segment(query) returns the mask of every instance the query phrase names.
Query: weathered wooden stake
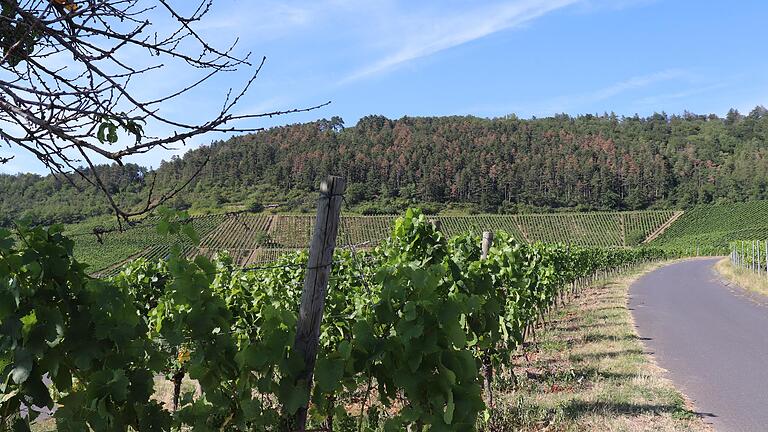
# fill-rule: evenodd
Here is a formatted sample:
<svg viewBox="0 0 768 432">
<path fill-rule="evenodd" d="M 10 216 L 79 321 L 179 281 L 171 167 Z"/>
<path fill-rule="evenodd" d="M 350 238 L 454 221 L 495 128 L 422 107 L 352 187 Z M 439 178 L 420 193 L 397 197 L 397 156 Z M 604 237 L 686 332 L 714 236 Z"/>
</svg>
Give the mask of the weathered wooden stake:
<svg viewBox="0 0 768 432">
<path fill-rule="evenodd" d="M 441 230 L 441 221 L 433 218 L 434 219 L 429 219 L 429 221 L 433 226 L 436 232 Z"/>
<path fill-rule="evenodd" d="M 342 177 L 330 176 L 321 185 L 313 237 L 310 246 L 310 251 L 301 300 L 294 349 L 304 360 L 304 371 L 298 375 L 297 383 L 305 386 L 310 393 L 319 342 L 319 336 L 327 290 L 328 281 L 332 263 L 339 223 L 340 213 L 346 182 Z M 294 426 L 298 431 L 305 431 L 308 407 L 306 403 L 295 413 Z"/>
<path fill-rule="evenodd" d="M 489 250 L 492 245 L 493 241 L 493 236 L 494 238 L 493 232 L 489 231 L 485 231 L 483 234 L 482 241 L 481 258 L 485 260 L 488 256 Z"/>
<path fill-rule="evenodd" d="M 484 382 L 487 404 L 488 408 L 494 408 L 494 402 L 492 389 L 493 373 L 493 367 L 491 355 L 489 352 L 483 354 L 482 363 Z M 482 236 L 481 257 L 483 260 L 487 259 L 493 240 L 493 232 L 489 231 L 485 231 Z"/>
</svg>

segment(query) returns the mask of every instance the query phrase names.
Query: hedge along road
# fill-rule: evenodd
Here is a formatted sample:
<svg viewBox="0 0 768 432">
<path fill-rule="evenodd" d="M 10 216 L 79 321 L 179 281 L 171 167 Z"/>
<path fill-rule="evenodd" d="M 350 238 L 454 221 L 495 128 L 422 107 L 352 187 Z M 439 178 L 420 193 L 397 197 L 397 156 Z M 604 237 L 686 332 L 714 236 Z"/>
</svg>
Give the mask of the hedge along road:
<svg viewBox="0 0 768 432">
<path fill-rule="evenodd" d="M 668 376 L 680 390 L 693 400 L 696 410 L 719 431 L 768 431 L 768 298 L 745 295 L 740 289 L 726 286 L 719 278 L 713 266 L 720 258 L 683 261 L 663 267 L 644 276 L 631 286 L 629 303 L 639 334 L 659 365 L 668 371 Z"/>
</svg>

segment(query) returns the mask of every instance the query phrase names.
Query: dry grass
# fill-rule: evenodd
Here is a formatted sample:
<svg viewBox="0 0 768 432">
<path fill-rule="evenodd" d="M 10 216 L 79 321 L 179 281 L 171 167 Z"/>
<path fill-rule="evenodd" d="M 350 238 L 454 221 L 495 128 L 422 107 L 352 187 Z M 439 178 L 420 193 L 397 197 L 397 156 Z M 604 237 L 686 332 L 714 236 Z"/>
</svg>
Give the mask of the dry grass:
<svg viewBox="0 0 768 432">
<path fill-rule="evenodd" d="M 518 379 L 518 388 L 499 384 L 500 402 L 494 416 L 495 430 L 508 431 L 706 431 L 711 429 L 693 412 L 683 396 L 663 376 L 663 372 L 644 351 L 642 342 L 635 332 L 631 315 L 627 307 L 627 293 L 629 285 L 641 274 L 659 266 L 648 266 L 630 276 L 623 276 L 586 290 L 565 308 L 557 312 L 546 330 L 539 332 L 539 340 L 514 357 L 511 361 Z"/>
<path fill-rule="evenodd" d="M 736 267 L 730 262 L 729 258 L 725 258 L 716 263 L 715 268 L 722 278 L 728 282 L 751 292 L 759 294 L 763 296 L 768 296 L 768 277 L 764 271 L 759 274 L 740 268 Z"/>
</svg>

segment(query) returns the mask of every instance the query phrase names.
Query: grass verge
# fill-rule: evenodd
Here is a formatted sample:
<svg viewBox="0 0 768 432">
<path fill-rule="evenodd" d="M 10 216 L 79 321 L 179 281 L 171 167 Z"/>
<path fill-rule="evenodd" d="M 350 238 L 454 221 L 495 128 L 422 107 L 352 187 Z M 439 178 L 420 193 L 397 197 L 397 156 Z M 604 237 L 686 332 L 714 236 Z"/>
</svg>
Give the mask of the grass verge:
<svg viewBox="0 0 768 432">
<path fill-rule="evenodd" d="M 648 265 L 629 275 L 618 277 L 585 290 L 564 308 L 554 313 L 545 330 L 539 332 L 537 341 L 529 345 L 511 360 L 519 384 L 515 388 L 500 379 L 498 402 L 490 430 L 507 431 L 701 431 L 712 430 L 693 411 L 682 394 L 663 376 L 663 372 L 644 351 L 642 342 L 636 332 L 627 303 L 628 288 L 639 276 L 661 265 Z"/>
<path fill-rule="evenodd" d="M 763 271 L 760 275 L 745 269 L 736 267 L 730 262 L 729 258 L 725 258 L 716 263 L 715 268 L 719 275 L 727 281 L 744 289 L 764 296 L 768 296 L 768 275 Z"/>
</svg>

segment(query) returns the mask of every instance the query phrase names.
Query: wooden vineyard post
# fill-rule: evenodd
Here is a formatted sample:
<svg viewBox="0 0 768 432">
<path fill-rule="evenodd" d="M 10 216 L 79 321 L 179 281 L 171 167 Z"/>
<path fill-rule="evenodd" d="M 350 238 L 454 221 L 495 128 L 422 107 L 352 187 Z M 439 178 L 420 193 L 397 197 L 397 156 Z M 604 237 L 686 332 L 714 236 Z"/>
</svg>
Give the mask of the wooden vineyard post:
<svg viewBox="0 0 768 432">
<path fill-rule="evenodd" d="M 441 221 L 433 218 L 434 219 L 429 219 L 429 221 L 433 226 L 436 232 L 437 231 L 441 231 Z"/>
<path fill-rule="evenodd" d="M 493 366 L 490 350 L 494 347 L 490 347 L 483 356 L 482 360 L 483 376 L 484 381 L 483 383 L 486 394 L 487 408 L 493 408 L 494 402 L 492 389 L 493 373 Z M 481 259 L 484 260 L 488 258 L 489 251 L 493 241 L 493 232 L 489 231 L 484 231 L 482 236 L 481 253 Z"/>
<path fill-rule="evenodd" d="M 765 242 L 765 250 L 766 268 L 766 276 L 768 276 L 768 239 L 766 239 Z"/>
<path fill-rule="evenodd" d="M 311 392 L 311 386 L 319 342 L 319 336 L 327 290 L 328 281 L 332 263 L 339 223 L 341 206 L 346 182 L 342 177 L 330 176 L 321 185 L 313 236 L 311 240 L 309 258 L 306 271 L 293 350 L 304 359 L 304 370 L 298 375 L 296 384 L 305 386 L 307 392 Z M 306 427 L 308 404 L 304 404 L 297 411 L 294 418 L 294 427 L 299 431 L 305 431 Z"/>
<path fill-rule="evenodd" d="M 494 238 L 493 232 L 487 231 L 483 232 L 482 240 L 481 259 L 487 259 L 490 247 L 492 246 L 493 240 L 493 236 Z"/>
<path fill-rule="evenodd" d="M 758 276 L 760 276 L 762 272 L 761 257 L 760 242 L 758 239 L 756 242 L 757 258 L 756 265 Z"/>
</svg>

